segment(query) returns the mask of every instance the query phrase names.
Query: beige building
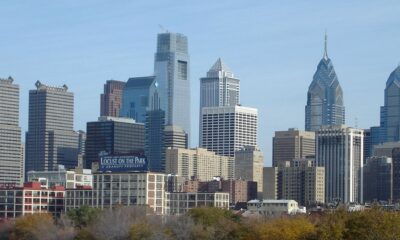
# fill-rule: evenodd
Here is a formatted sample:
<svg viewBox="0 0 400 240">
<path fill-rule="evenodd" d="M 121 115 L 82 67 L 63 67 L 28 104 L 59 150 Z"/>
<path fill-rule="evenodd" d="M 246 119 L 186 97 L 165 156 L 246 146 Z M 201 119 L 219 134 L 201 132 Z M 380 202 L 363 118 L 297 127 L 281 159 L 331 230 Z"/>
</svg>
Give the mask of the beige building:
<svg viewBox="0 0 400 240">
<path fill-rule="evenodd" d="M 249 215 L 250 214 L 258 214 L 267 217 L 272 217 L 279 216 L 283 214 L 294 215 L 300 213 L 305 213 L 305 209 L 304 208 L 300 209 L 297 202 L 293 200 L 250 200 L 247 205 Z"/>
<path fill-rule="evenodd" d="M 279 194 L 278 189 L 279 191 L 279 174 L 278 167 L 264 167 L 263 170 L 263 199 L 278 199 Z"/>
<path fill-rule="evenodd" d="M 320 203 L 324 203 L 325 195 L 325 171 L 324 167 L 317 167 L 314 160 L 298 159 L 299 160 L 287 161 L 286 165 L 281 167 L 282 175 L 282 199 L 291 199 L 296 200 L 299 204 L 308 206 L 314 204 Z"/>
<path fill-rule="evenodd" d="M 246 146 L 235 152 L 235 178 L 244 180 L 257 182 L 257 191 L 259 196 L 261 196 L 263 192 L 263 168 L 264 158 L 263 154 L 257 146 Z"/>
<path fill-rule="evenodd" d="M 188 149 L 174 148 L 168 148 L 166 151 L 166 174 L 175 174 L 183 177 L 187 180 L 196 179 L 202 181 L 209 181 L 213 179 L 213 177 L 218 176 L 224 179 L 234 179 L 234 159 L 231 157 L 217 155 L 213 152 L 208 151 L 202 148 Z"/>
<path fill-rule="evenodd" d="M 286 161 L 290 161 L 294 159 L 299 159 L 308 157 L 315 156 L 315 133 L 313 132 L 303 131 L 291 128 L 286 131 L 276 131 L 273 140 L 273 166 L 277 167 L 280 163 L 284 163 Z"/>
</svg>

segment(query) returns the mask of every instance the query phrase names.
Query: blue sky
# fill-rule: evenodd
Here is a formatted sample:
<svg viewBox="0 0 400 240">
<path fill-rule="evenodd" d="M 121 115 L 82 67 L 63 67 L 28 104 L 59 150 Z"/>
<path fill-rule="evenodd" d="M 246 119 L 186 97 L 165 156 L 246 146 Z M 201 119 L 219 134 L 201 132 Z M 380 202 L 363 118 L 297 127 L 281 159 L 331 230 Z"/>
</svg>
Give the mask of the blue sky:
<svg viewBox="0 0 400 240">
<path fill-rule="evenodd" d="M 161 31 L 159 25 L 173 32 L 179 32 L 188 36 L 191 61 L 192 145 L 196 146 L 198 142 L 199 78 L 203 77 L 218 57 L 222 58 L 241 81 L 241 104 L 259 109 L 259 144 L 265 154 L 265 166 L 271 165 L 271 144 L 273 132 L 293 127 L 304 129 L 304 112 L 307 90 L 323 52 L 324 30 L 328 30 L 328 54 L 332 60 L 343 89 L 347 124 L 355 127 L 357 117 L 358 127 L 365 128 L 379 124 L 379 108 L 383 103 L 383 90 L 388 76 L 400 62 L 400 1 L 236 1 L 232 0 L 176 1 L 155 1 L 49 0 L 25 1 L 1 0 L 0 5 L 0 77 L 12 76 L 21 88 L 21 128 L 26 132 L 28 119 L 28 91 L 34 88 L 35 81 L 39 80 L 48 85 L 60 86 L 66 83 L 75 95 L 75 128 L 85 130 L 87 121 L 96 120 L 99 114 L 99 97 L 105 81 L 109 79 L 126 80 L 130 77 L 152 75 L 157 33 Z"/>
</svg>

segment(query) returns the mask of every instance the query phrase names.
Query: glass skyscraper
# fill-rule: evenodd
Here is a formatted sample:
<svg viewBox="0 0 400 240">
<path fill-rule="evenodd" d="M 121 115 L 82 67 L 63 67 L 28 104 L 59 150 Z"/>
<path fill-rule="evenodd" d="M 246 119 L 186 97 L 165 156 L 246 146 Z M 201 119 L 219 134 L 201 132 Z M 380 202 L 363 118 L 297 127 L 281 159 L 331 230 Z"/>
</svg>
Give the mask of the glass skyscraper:
<svg viewBox="0 0 400 240">
<path fill-rule="evenodd" d="M 154 81 L 155 77 L 153 76 L 149 76 L 147 77 L 140 77 L 130 78 L 127 82 L 123 90 L 122 97 L 122 106 L 120 112 L 120 117 L 125 117 L 135 119 L 135 121 L 140 123 L 144 123 L 146 118 L 146 112 L 149 106 L 149 98 L 151 90 L 150 89 Z"/>
<path fill-rule="evenodd" d="M 158 89 L 161 101 L 160 102 L 160 108 L 165 111 L 166 121 L 166 125 L 176 125 L 182 127 L 183 130 L 190 135 L 190 79 L 189 75 L 190 65 L 188 50 L 188 42 L 187 37 L 181 34 L 168 32 L 158 34 L 157 47 L 157 51 L 155 54 L 155 60 L 154 71 L 158 85 L 159 83 Z"/>
<path fill-rule="evenodd" d="M 381 142 L 391 142 L 400 140 L 400 66 L 398 66 L 390 75 L 387 81 L 384 95 L 384 105 L 381 109 L 381 134 L 380 138 Z"/>
<path fill-rule="evenodd" d="M 338 125 L 345 124 L 345 109 L 343 101 L 343 92 L 334 69 L 332 62 L 328 56 L 327 51 L 327 37 L 325 34 L 325 48 L 324 55 L 318 65 L 317 70 L 313 76 L 313 80 L 308 90 L 307 103 L 305 110 L 305 131 L 317 131 L 322 125 Z"/>
</svg>

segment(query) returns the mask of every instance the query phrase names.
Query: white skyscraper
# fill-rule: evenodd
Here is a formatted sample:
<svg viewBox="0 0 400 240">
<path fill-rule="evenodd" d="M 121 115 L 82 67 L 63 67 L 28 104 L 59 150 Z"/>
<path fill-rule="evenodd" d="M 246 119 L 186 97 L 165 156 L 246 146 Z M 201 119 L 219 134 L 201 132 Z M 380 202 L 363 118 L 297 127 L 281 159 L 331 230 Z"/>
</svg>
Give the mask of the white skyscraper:
<svg viewBox="0 0 400 240">
<path fill-rule="evenodd" d="M 324 126 L 316 133 L 316 157 L 317 165 L 320 166 L 325 167 L 325 196 L 326 202 L 331 202 L 337 200 L 339 200 L 344 203 L 356 202 L 363 203 L 363 130 L 351 128 L 344 125 L 338 125 L 336 126 Z"/>
<path fill-rule="evenodd" d="M 19 184 L 23 182 L 23 155 L 22 153 L 23 149 L 21 145 L 21 130 L 19 126 L 19 87 L 17 84 L 13 84 L 13 80 L 10 76 L 8 79 L 0 79 L 0 184 L 9 183 Z"/>
<path fill-rule="evenodd" d="M 253 108 L 238 106 L 228 106 L 224 107 L 204 107 L 201 112 L 200 141 L 200 146 L 214 152 L 219 155 L 234 157 L 234 152 L 245 146 L 253 146 L 257 145 L 257 129 L 258 113 L 257 109 Z"/>
</svg>

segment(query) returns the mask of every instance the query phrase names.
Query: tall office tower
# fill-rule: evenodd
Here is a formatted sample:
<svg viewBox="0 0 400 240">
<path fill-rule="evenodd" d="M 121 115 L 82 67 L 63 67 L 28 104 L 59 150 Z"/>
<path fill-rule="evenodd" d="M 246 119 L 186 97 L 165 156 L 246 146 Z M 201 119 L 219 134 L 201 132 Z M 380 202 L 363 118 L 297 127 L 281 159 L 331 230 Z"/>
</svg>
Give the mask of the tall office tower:
<svg viewBox="0 0 400 240">
<path fill-rule="evenodd" d="M 154 82 L 155 76 L 149 76 L 147 77 L 140 77 L 130 78 L 127 82 L 123 91 L 122 102 L 122 106 L 120 112 L 120 117 L 133 118 L 137 122 L 144 123 L 146 119 L 146 112 L 149 108 L 149 104 L 151 88 L 155 86 Z"/>
<path fill-rule="evenodd" d="M 257 192 L 261 199 L 263 192 L 263 174 L 264 158 L 263 154 L 260 149 L 256 146 L 245 146 L 239 150 L 235 152 L 235 179 L 242 179 L 248 181 L 252 181 L 257 182 Z"/>
<path fill-rule="evenodd" d="M 371 157 L 371 138 L 371 133 L 370 129 L 364 129 L 364 133 L 363 154 L 364 158 L 363 159 L 364 166 L 366 163 L 367 158 Z"/>
<path fill-rule="evenodd" d="M 344 203 L 356 202 L 363 203 L 363 130 L 351 128 L 344 125 L 337 125 L 335 126 L 323 126 L 316 134 L 316 156 L 317 166 L 325 167 L 325 201 L 330 202 L 339 200 Z"/>
<path fill-rule="evenodd" d="M 392 157 L 393 151 L 396 148 L 400 148 L 400 142 L 388 142 L 374 146 L 373 156 L 380 157 Z"/>
<path fill-rule="evenodd" d="M 278 167 L 280 163 L 285 163 L 286 161 L 290 161 L 294 159 L 300 159 L 307 158 L 315 156 L 315 134 L 314 132 L 298 130 L 294 128 L 290 128 L 286 131 L 276 131 L 273 140 L 273 166 Z"/>
<path fill-rule="evenodd" d="M 79 130 L 78 133 L 78 162 L 77 167 L 79 168 L 83 168 L 84 166 L 85 153 L 86 139 L 87 137 L 85 132 L 81 130 Z"/>
<path fill-rule="evenodd" d="M 47 86 L 38 81 L 35 84 L 37 89 L 29 91 L 29 118 L 28 131 L 26 134 L 26 155 L 25 172 L 33 170 L 38 171 L 48 171 L 57 169 L 59 165 L 64 165 L 67 169 L 76 167 L 78 155 L 78 135 L 73 129 L 73 118 L 74 98 L 73 93 L 68 91 L 68 87 L 64 84 L 63 87 L 53 87 Z"/>
<path fill-rule="evenodd" d="M 100 116 L 105 116 L 118 117 L 120 113 L 120 109 L 122 106 L 122 94 L 124 87 L 126 83 L 121 81 L 112 80 L 108 80 L 104 86 L 104 91 L 100 96 Z"/>
<path fill-rule="evenodd" d="M 208 181 L 213 180 L 214 177 L 221 177 L 224 179 L 234 179 L 234 159 L 231 157 L 217 155 L 213 152 L 207 151 L 206 149 L 198 148 L 194 149 L 168 148 L 166 151 L 166 174 L 175 174 L 179 176 L 183 177 L 187 180 L 195 179 L 201 181 Z"/>
<path fill-rule="evenodd" d="M 386 87 L 384 93 L 384 105 L 381 109 L 381 123 L 382 133 L 381 137 L 383 142 L 387 142 L 400 141 L 400 110 L 399 112 L 400 104 L 400 64 L 390 75 L 386 83 Z"/>
<path fill-rule="evenodd" d="M 13 79 L 10 77 L 6 79 L 0 79 L 0 184 L 7 183 L 14 183 L 18 185 L 23 183 L 23 178 L 24 174 L 23 169 L 23 159 L 21 155 L 21 130 L 19 126 L 19 85 L 13 83 Z"/>
<path fill-rule="evenodd" d="M 202 124 L 200 134 L 200 143 L 202 147 L 214 152 L 219 155 L 234 157 L 235 151 L 236 151 L 245 146 L 253 146 L 257 145 L 257 129 L 258 111 L 254 108 L 239 106 L 228 106 L 224 107 L 203 107 L 201 114 L 201 120 Z"/>
<path fill-rule="evenodd" d="M 286 161 L 286 163 L 281 166 L 282 176 L 282 182 L 281 186 L 282 196 L 283 199 L 292 199 L 296 201 L 300 204 L 304 206 L 308 206 L 316 204 L 320 204 L 325 202 L 325 171 L 324 167 L 317 167 L 314 160 L 300 159 L 296 159 L 291 161 Z"/>
<path fill-rule="evenodd" d="M 343 101 L 343 93 L 332 63 L 327 53 L 327 37 L 325 34 L 325 46 L 324 55 L 318 65 L 317 70 L 314 75 L 313 80 L 308 90 L 307 103 L 305 110 L 305 131 L 316 131 L 323 125 L 336 125 L 345 124 L 345 109 Z"/>
<path fill-rule="evenodd" d="M 145 133 L 144 124 L 140 123 L 136 123 L 133 119 L 127 118 L 99 117 L 98 121 L 87 123 L 87 131 L 85 162 L 85 168 L 91 168 L 92 163 L 99 161 L 99 154 L 106 153 L 110 155 L 123 155 L 135 153 L 136 154 L 144 154 Z"/>
<path fill-rule="evenodd" d="M 188 137 L 187 133 L 183 131 L 183 129 L 178 126 L 166 125 L 164 131 L 164 140 L 165 148 L 188 148 Z"/>
<path fill-rule="evenodd" d="M 396 147 L 398 148 L 394 148 L 392 154 L 392 162 L 393 180 L 393 201 L 398 202 L 400 201 L 400 147 Z"/>
<path fill-rule="evenodd" d="M 190 136 L 190 78 L 189 74 L 190 70 L 190 63 L 188 51 L 188 42 L 187 37 L 181 34 L 168 32 L 159 34 L 158 33 L 157 47 L 157 51 L 155 55 L 155 60 L 154 71 L 156 79 L 159 84 L 159 90 L 161 102 L 160 108 L 166 112 L 166 125 L 172 125 L 179 126 Z"/>
<path fill-rule="evenodd" d="M 272 199 L 276 200 L 280 194 L 279 193 L 279 184 L 280 186 L 279 177 L 279 171 L 278 167 L 264 167 L 263 170 L 263 199 Z"/>
<path fill-rule="evenodd" d="M 234 75 L 229 69 L 222 61 L 220 58 L 219 58 L 207 73 L 207 77 L 200 79 L 200 109 L 203 107 L 230 106 L 234 106 L 239 105 L 239 86 L 240 80 L 234 77 Z"/>
<path fill-rule="evenodd" d="M 364 182 L 364 202 L 385 201 L 391 201 L 393 198 L 393 169 L 392 158 L 388 157 L 369 157 L 363 170 Z"/>
<path fill-rule="evenodd" d="M 158 91 L 155 91 L 151 99 L 151 109 L 147 111 L 145 125 L 145 156 L 147 157 L 149 169 L 151 171 L 157 172 L 161 172 L 165 171 L 165 131 L 164 133 L 165 125 L 165 111 L 160 109 L 160 100 L 158 95 Z"/>
</svg>

